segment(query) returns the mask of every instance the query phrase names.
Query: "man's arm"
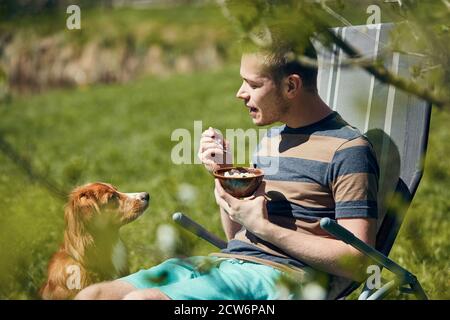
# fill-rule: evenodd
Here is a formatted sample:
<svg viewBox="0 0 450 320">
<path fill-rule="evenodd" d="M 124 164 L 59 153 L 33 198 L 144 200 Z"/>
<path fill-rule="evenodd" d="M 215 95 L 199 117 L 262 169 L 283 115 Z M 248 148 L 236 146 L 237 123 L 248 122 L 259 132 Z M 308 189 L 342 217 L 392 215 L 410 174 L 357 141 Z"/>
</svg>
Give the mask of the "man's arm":
<svg viewBox="0 0 450 320">
<path fill-rule="evenodd" d="M 364 255 L 343 241 L 330 238 L 324 238 L 317 236 L 300 233 L 267 222 L 263 228 L 253 230 L 254 234 L 276 246 L 288 254 L 306 263 L 312 267 L 329 273 L 359 281 L 363 280 L 365 269 L 366 260 Z M 347 229 L 360 239 L 369 245 L 374 246 L 376 235 L 376 219 L 356 218 L 349 218 L 345 219 L 339 219 L 338 223 Z"/>
<path fill-rule="evenodd" d="M 250 232 L 262 239 L 276 246 L 291 256 L 300 260 L 317 269 L 333 274 L 357 280 L 363 280 L 362 276 L 365 272 L 365 259 L 363 254 L 340 240 L 305 234 L 281 227 L 269 221 L 264 193 L 264 181 L 257 190 L 253 199 L 237 199 L 228 194 L 216 179 L 215 197 L 218 205 L 222 208 L 227 208 L 223 212 L 228 215 L 229 219 L 244 226 Z M 371 246 L 375 245 L 376 229 L 376 218 L 340 218 L 338 223 L 349 230 L 357 237 Z"/>
<path fill-rule="evenodd" d="M 228 241 L 234 238 L 235 234 L 243 227 L 240 224 L 231 220 L 228 215 L 223 208 L 220 208 L 221 220 L 223 228 L 224 231 Z"/>
<path fill-rule="evenodd" d="M 232 151 L 229 142 L 218 132 L 214 129 L 210 127 L 202 133 L 202 137 L 200 140 L 200 145 L 198 155 L 199 158 L 209 172 L 212 172 L 217 169 L 224 166 L 232 166 Z M 222 226 L 228 241 L 234 238 L 235 234 L 241 229 L 242 225 L 231 220 L 226 212 L 220 207 L 220 211 Z"/>
</svg>

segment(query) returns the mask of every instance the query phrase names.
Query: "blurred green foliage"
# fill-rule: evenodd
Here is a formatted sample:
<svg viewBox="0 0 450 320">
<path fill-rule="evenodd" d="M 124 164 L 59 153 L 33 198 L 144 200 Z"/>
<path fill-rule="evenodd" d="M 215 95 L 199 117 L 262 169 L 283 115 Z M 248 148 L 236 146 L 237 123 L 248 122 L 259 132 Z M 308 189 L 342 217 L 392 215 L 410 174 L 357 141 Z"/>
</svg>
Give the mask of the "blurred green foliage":
<svg viewBox="0 0 450 320">
<path fill-rule="evenodd" d="M 222 9 L 229 21 L 240 33 L 242 38 L 258 47 L 276 51 L 281 43 L 289 48 L 292 57 L 300 61 L 304 56 L 309 43 L 309 39 L 314 38 L 330 49 L 334 45 L 343 50 L 351 59 L 360 58 L 363 54 L 354 49 L 344 38 L 335 35 L 330 29 L 334 27 L 391 22 L 395 23 L 388 46 L 384 47 L 376 62 L 362 67 L 373 75 L 381 82 L 391 84 L 409 93 L 414 94 L 441 107 L 450 107 L 450 98 L 448 90 L 450 84 L 450 71 L 448 67 L 450 44 L 449 24 L 450 18 L 450 7 L 447 1 L 429 1 L 407 0 L 399 2 L 390 1 L 352 0 L 345 1 L 333 0 L 314 1 L 302 0 L 270 1 L 260 0 L 229 0 L 221 2 Z M 411 77 L 403 77 L 394 74 L 379 63 L 383 53 L 399 51 L 405 54 L 423 58 L 414 66 L 416 70 Z M 379 21 L 370 18 L 370 7 L 376 7 L 379 14 Z M 353 59 L 353 65 L 357 64 Z"/>
<path fill-rule="evenodd" d="M 81 8 L 81 30 L 67 30 L 66 25 L 67 15 L 64 8 L 10 20 L 0 20 L 0 66 L 4 71 L 11 91 L 38 91 L 56 87 L 80 86 L 93 83 L 127 82 L 144 74 L 164 75 L 174 72 L 185 72 L 217 68 L 225 62 L 236 58 L 238 54 L 233 42 L 231 28 L 216 5 L 193 6 L 181 5 L 168 8 L 162 7 L 154 7 L 139 9 L 124 7 L 111 9 L 106 7 Z"/>
<path fill-rule="evenodd" d="M 37 37 L 44 37 L 57 34 L 62 35 L 68 43 L 82 45 L 88 42 L 99 40 L 104 46 L 109 47 L 117 46 L 129 42 L 137 48 L 146 48 L 151 44 L 161 45 L 165 47 L 176 46 L 175 50 L 187 50 L 199 45 L 202 41 L 214 40 L 223 41 L 229 46 L 230 38 L 229 32 L 231 28 L 217 6 L 211 4 L 202 6 L 195 6 L 181 5 L 168 8 L 162 7 L 153 7 L 138 9 L 124 7 L 112 9 L 108 7 L 96 6 L 86 6 L 80 5 L 81 13 L 81 30 L 74 30 L 69 32 L 66 28 L 66 20 L 68 16 L 64 8 L 48 11 L 43 10 L 40 15 L 28 15 L 18 19 L 0 20 L 0 31 L 9 32 L 30 38 Z"/>
<path fill-rule="evenodd" d="M 89 0 L 2 0 L 0 3 L 0 18 L 3 20 L 9 20 L 38 15 L 44 15 L 48 13 L 54 13 L 61 9 L 65 10 L 70 5 L 77 5 L 84 8 L 101 7 L 112 7 L 114 0 L 97 0 L 93 1 Z"/>
<path fill-rule="evenodd" d="M 56 90 L 33 96 L 17 96 L 8 104 L 0 103 L 0 134 L 41 172 L 68 188 L 91 181 L 111 182 L 124 192 L 148 191 L 152 198 L 149 210 L 138 220 L 123 228 L 122 234 L 130 252 L 130 266 L 132 272 L 151 266 L 165 258 L 155 245 L 155 234 L 159 225 L 171 223 L 171 214 L 177 211 L 185 212 L 223 238 L 218 211 L 213 196 L 213 180 L 200 165 L 174 165 L 170 158 L 171 149 L 177 143 L 169 139 L 175 128 L 186 128 L 192 132 L 194 120 L 202 120 L 204 129 L 210 126 L 221 129 L 238 127 L 245 130 L 253 127 L 245 109 L 234 97 L 240 81 L 236 55 L 230 55 L 231 64 L 222 70 L 164 77 L 147 77 L 122 85 L 100 85 L 69 90 Z M 37 184 L 31 183 L 21 170 L 1 153 L 0 156 L 0 299 L 37 299 L 36 291 L 44 280 L 48 260 L 62 241 L 64 203 Z M 450 184 L 450 162 L 444 160 L 450 151 L 447 142 L 450 138 L 450 110 L 433 110 L 429 146 L 423 179 L 391 253 L 391 258 L 418 276 L 425 290 L 431 298 L 449 299 L 449 273 L 450 232 L 448 214 L 450 210 L 450 200 L 447 189 Z M 231 44 L 228 25 L 217 7 L 209 6 L 198 8 L 185 6 L 170 9 L 133 10 L 129 9 L 111 10 L 96 8 L 82 13 L 82 32 L 64 32 L 67 42 L 81 45 L 93 39 L 100 39 L 104 46 L 113 46 L 128 41 L 137 51 L 155 42 L 178 51 L 190 51 L 206 36 L 205 29 L 209 30 L 226 51 Z M 61 31 L 65 24 L 65 11 L 23 17 L 19 20 L 8 20 L 0 22 L 0 31 L 15 31 L 30 37 L 44 37 Z M 333 8 L 356 24 L 364 23 L 367 16 L 363 6 L 357 1 L 345 2 L 337 1 Z M 216 249 L 180 229 L 183 247 L 178 251 L 188 255 L 204 255 Z M 185 202 L 177 196 L 181 183 L 189 184 L 197 196 L 191 201 Z M 167 30 L 172 30 L 173 38 L 167 35 Z M 414 10 L 423 21 L 418 8 Z M 382 21 L 389 20 L 382 14 Z M 412 1 L 404 1 L 408 6 Z"/>
</svg>

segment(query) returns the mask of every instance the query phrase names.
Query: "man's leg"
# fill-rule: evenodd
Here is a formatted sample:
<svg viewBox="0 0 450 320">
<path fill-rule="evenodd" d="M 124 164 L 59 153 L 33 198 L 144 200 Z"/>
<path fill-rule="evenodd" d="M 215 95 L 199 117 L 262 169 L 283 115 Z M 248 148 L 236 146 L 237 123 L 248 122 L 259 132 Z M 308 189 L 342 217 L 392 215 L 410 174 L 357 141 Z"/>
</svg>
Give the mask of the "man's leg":
<svg viewBox="0 0 450 320">
<path fill-rule="evenodd" d="M 119 300 L 124 298 L 128 294 L 136 290 L 134 286 L 127 282 L 119 280 L 114 280 L 116 281 L 104 282 L 95 284 L 87 287 L 82 290 L 76 295 L 75 300 Z"/>
<path fill-rule="evenodd" d="M 234 259 L 228 259 L 194 276 L 160 286 L 158 288 L 146 289 L 132 292 L 126 299 L 145 299 L 158 300 L 162 299 L 185 300 L 258 300 L 277 299 L 279 295 L 276 284 L 281 274 L 281 272 L 271 267 L 259 264 L 252 263 Z"/>
<path fill-rule="evenodd" d="M 171 300 L 168 296 L 159 290 L 155 288 L 150 289 L 136 290 L 129 293 L 122 299 L 124 300 Z"/>
<path fill-rule="evenodd" d="M 85 300 L 108 299 L 123 299 L 129 294 L 128 299 L 143 299 L 162 300 L 170 298 L 159 290 L 153 288 L 192 278 L 197 274 L 196 267 L 198 262 L 205 261 L 205 257 L 192 257 L 184 260 L 180 259 L 170 259 L 156 266 L 149 269 L 145 269 L 120 279 L 114 281 L 95 284 L 86 288 L 79 292 L 75 299 Z"/>
</svg>

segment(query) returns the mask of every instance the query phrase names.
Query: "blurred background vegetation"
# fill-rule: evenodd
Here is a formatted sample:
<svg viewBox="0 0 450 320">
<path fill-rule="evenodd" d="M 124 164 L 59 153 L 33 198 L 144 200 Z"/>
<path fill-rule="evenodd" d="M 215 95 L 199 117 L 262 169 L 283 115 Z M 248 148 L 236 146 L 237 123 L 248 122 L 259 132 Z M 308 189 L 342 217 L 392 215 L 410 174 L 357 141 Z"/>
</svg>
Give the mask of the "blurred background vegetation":
<svg viewBox="0 0 450 320">
<path fill-rule="evenodd" d="M 223 235 L 213 193 L 213 181 L 200 165 L 173 165 L 170 156 L 174 143 L 170 138 L 175 128 L 185 128 L 193 132 L 193 121 L 202 119 L 204 127 L 253 129 L 251 121 L 234 95 L 240 84 L 238 51 L 236 47 L 234 29 L 223 15 L 219 7 L 213 1 L 127 1 L 1 0 L 0 8 L 0 299 L 35 299 L 45 276 L 47 263 L 62 241 L 64 197 L 60 195 L 83 183 L 94 181 L 110 182 L 125 192 L 149 191 L 152 198 L 150 209 L 138 220 L 122 229 L 122 236 L 129 249 L 131 272 L 152 266 L 167 256 L 159 250 L 156 240 L 157 228 L 163 224 L 172 224 L 171 215 L 177 211 L 185 212 L 217 234 Z M 431 299 L 449 299 L 449 210 L 450 162 L 444 160 L 450 152 L 449 109 L 445 108 L 435 109 L 432 114 L 430 137 L 424 177 L 391 253 L 391 257 L 416 275 Z M 352 24 L 364 24 L 367 18 L 366 7 L 356 0 L 345 6 L 339 0 L 329 4 Z M 182 245 L 176 254 L 201 255 L 210 253 L 215 248 L 179 229 Z M 66 30 L 66 8 L 69 3 L 81 5 L 81 30 Z M 394 21 L 399 17 L 381 14 L 382 22 Z M 335 26 L 342 25 L 343 21 L 333 21 Z"/>
</svg>

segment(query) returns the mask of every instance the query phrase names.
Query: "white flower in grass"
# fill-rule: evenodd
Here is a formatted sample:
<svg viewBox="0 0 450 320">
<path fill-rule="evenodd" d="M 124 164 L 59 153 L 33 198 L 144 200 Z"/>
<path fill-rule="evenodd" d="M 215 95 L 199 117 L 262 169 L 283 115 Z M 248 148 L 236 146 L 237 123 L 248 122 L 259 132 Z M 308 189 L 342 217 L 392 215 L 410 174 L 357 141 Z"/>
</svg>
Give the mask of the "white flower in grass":
<svg viewBox="0 0 450 320">
<path fill-rule="evenodd" d="M 305 300 L 322 300 L 326 299 L 326 291 L 323 287 L 318 284 L 314 282 L 310 282 L 312 283 L 305 284 L 302 290 L 302 299 Z"/>
<path fill-rule="evenodd" d="M 276 286 L 277 296 L 277 300 L 291 300 L 292 298 L 292 294 L 289 289 L 288 287 L 281 283 L 278 283 Z"/>
<path fill-rule="evenodd" d="M 158 226 L 156 233 L 156 243 L 159 250 L 163 253 L 168 256 L 172 256 L 175 252 L 177 248 L 178 242 L 178 233 L 176 229 L 172 226 L 168 224 L 162 224 Z"/>
<path fill-rule="evenodd" d="M 197 195 L 197 190 L 193 185 L 186 183 L 181 183 L 178 188 L 177 197 L 179 201 L 185 204 L 189 204 L 193 202 L 196 199 Z"/>
</svg>

